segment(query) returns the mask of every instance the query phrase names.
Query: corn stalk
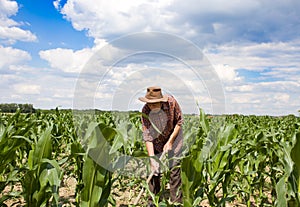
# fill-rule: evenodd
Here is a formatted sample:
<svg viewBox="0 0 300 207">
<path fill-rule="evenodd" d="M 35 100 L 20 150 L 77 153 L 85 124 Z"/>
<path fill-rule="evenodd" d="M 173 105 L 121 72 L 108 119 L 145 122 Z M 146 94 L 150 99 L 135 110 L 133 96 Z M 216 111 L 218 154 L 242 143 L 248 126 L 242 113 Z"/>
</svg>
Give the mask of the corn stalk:
<svg viewBox="0 0 300 207">
<path fill-rule="evenodd" d="M 51 132 L 53 127 L 49 125 L 41 135 L 37 143 L 32 145 L 32 149 L 29 154 L 28 159 L 28 170 L 25 175 L 23 181 L 22 179 L 23 194 L 26 202 L 26 206 L 33 207 L 50 206 L 50 201 L 53 200 L 54 205 L 58 205 L 59 199 L 59 188 L 61 180 L 62 174 L 61 168 L 56 160 L 51 159 L 52 155 L 52 147 Z"/>
</svg>

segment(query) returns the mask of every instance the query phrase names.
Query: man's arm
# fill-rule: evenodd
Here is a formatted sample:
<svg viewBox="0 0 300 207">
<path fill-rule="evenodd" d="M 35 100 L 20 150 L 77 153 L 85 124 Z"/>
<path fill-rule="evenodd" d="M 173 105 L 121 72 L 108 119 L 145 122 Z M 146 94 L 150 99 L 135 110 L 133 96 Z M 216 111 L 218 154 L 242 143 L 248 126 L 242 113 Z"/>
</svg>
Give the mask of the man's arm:
<svg viewBox="0 0 300 207">
<path fill-rule="evenodd" d="M 176 125 L 166 144 L 164 146 L 163 151 L 167 151 L 172 150 L 172 147 L 175 140 L 177 136 L 178 135 L 181 128 L 181 125 L 176 124 Z"/>
<path fill-rule="evenodd" d="M 156 176 L 158 176 L 159 172 L 159 164 L 155 159 L 151 158 L 150 159 L 150 163 L 151 171 L 155 173 L 153 174 Z M 154 152 L 154 147 L 152 142 L 146 142 L 146 147 L 149 157 L 153 157 L 155 155 Z"/>
<path fill-rule="evenodd" d="M 165 151 L 173 150 L 172 149 L 172 147 L 175 140 L 181 129 L 182 123 L 183 125 L 183 120 L 182 113 L 181 109 L 177 101 L 173 97 L 174 105 L 174 119 L 176 122 L 176 124 L 173 131 L 163 149 Z"/>
<path fill-rule="evenodd" d="M 146 148 L 149 156 L 154 156 L 154 149 L 153 142 L 146 141 Z"/>
</svg>

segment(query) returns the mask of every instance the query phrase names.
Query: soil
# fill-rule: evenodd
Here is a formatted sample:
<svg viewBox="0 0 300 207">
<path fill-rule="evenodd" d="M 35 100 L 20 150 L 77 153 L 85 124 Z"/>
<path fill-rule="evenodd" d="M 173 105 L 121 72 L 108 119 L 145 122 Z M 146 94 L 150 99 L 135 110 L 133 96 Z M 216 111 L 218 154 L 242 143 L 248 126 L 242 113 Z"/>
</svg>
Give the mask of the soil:
<svg viewBox="0 0 300 207">
<path fill-rule="evenodd" d="M 68 177 L 64 177 L 64 181 L 63 179 L 62 185 L 59 190 L 60 200 L 60 206 L 63 207 L 75 207 L 75 191 L 76 185 L 77 183 L 75 178 L 71 177 L 67 178 Z M 22 197 L 18 198 L 10 199 L 4 202 L 9 207 L 20 207 L 25 206 L 25 202 L 23 198 Z M 0 195 L 0 199 L 2 194 L 3 195 L 4 195 L 8 193 L 12 190 L 15 192 L 22 192 L 22 187 L 20 183 L 17 183 L 17 184 L 13 186 L 13 190 L 11 186 L 7 186 L 4 190 Z"/>
<path fill-rule="evenodd" d="M 121 207 L 132 206 L 137 196 L 142 188 L 141 183 L 136 184 L 130 187 L 126 183 L 122 183 L 122 187 L 119 186 L 121 185 L 117 180 L 112 189 L 112 194 L 116 202 L 114 205 L 109 204 L 109 207 Z M 59 190 L 60 200 L 59 207 L 76 207 L 75 192 L 77 182 L 74 177 L 67 177 L 65 176 Z M 5 204 L 10 207 L 21 207 L 25 206 L 25 202 L 23 198 L 19 197 L 21 198 L 17 198 L 6 200 Z M 22 187 L 20 183 L 17 183 L 13 186 L 7 186 L 1 194 L 0 192 L 0 198 L 11 191 L 18 192 L 22 192 Z M 142 207 L 146 206 L 147 196 L 145 191 L 141 198 L 138 206 Z M 246 207 L 247 205 L 235 202 L 231 204 L 226 204 L 226 207 Z M 210 207 L 208 200 L 205 200 L 200 203 L 200 207 Z M 163 197 L 168 198 L 168 185 L 166 191 Z M 268 192 L 268 198 L 271 203 L 271 196 Z M 255 203 L 254 199 L 251 203 Z M 129 187 L 123 187 L 127 185 Z M 123 189 L 121 191 L 117 189 Z M 252 206 L 257 206 L 253 204 Z"/>
<path fill-rule="evenodd" d="M 59 189 L 60 201 L 59 206 L 62 207 L 76 207 L 75 192 L 77 182 L 75 178 L 73 177 L 64 177 L 61 187 Z M 115 190 L 118 188 L 114 188 L 112 192 L 113 195 L 116 200 L 116 206 L 117 207 L 124 207 L 133 204 L 134 200 L 137 195 L 136 190 L 140 190 L 138 189 L 130 189 L 129 187 L 125 189 L 122 191 Z M 9 207 L 21 207 L 25 206 L 25 202 L 23 198 L 18 198 L 10 199 L 4 202 Z M 11 186 L 7 186 L 4 190 L 0 195 L 0 198 L 4 195 L 9 193 L 10 191 L 17 192 L 22 192 L 22 187 L 20 183 L 18 183 L 13 186 L 13 190 Z M 145 201 L 141 200 L 141 207 L 145 205 Z M 115 207 L 115 206 L 111 205 L 108 205 L 111 207 Z M 135 187 L 138 188 L 138 186 Z M 145 194 L 144 197 L 146 196 Z"/>
</svg>

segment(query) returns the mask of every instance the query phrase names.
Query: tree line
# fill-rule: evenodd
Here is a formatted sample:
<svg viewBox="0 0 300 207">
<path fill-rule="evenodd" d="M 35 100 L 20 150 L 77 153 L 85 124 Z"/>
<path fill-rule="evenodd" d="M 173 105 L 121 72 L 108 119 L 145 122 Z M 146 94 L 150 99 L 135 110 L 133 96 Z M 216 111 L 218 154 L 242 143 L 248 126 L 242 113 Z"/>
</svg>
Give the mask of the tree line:
<svg viewBox="0 0 300 207">
<path fill-rule="evenodd" d="M 34 113 L 35 111 L 34 106 L 33 108 L 33 104 L 27 104 L 29 103 L 24 104 L 10 103 L 3 103 L 1 104 L 0 105 L 0 112 L 9 113 L 15 113 L 18 109 L 22 112 L 20 113 Z"/>
</svg>

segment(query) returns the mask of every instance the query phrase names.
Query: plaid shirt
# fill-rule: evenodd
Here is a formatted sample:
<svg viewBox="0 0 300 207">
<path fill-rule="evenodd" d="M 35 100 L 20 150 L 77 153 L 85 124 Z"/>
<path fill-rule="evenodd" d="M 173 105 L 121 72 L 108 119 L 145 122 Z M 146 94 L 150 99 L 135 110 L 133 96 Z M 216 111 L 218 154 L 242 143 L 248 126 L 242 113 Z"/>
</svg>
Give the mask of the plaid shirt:
<svg viewBox="0 0 300 207">
<path fill-rule="evenodd" d="M 143 140 L 147 142 L 153 142 L 154 150 L 159 153 L 163 152 L 163 148 L 173 131 L 176 125 L 182 126 L 183 122 L 183 118 L 181 110 L 179 104 L 173 96 L 168 96 L 168 102 L 162 102 L 162 106 L 160 112 L 152 112 L 147 104 L 143 107 L 142 112 L 142 120 L 143 136 Z M 174 153 L 178 153 L 181 150 L 183 138 L 182 127 L 174 142 L 173 147 Z"/>
</svg>

